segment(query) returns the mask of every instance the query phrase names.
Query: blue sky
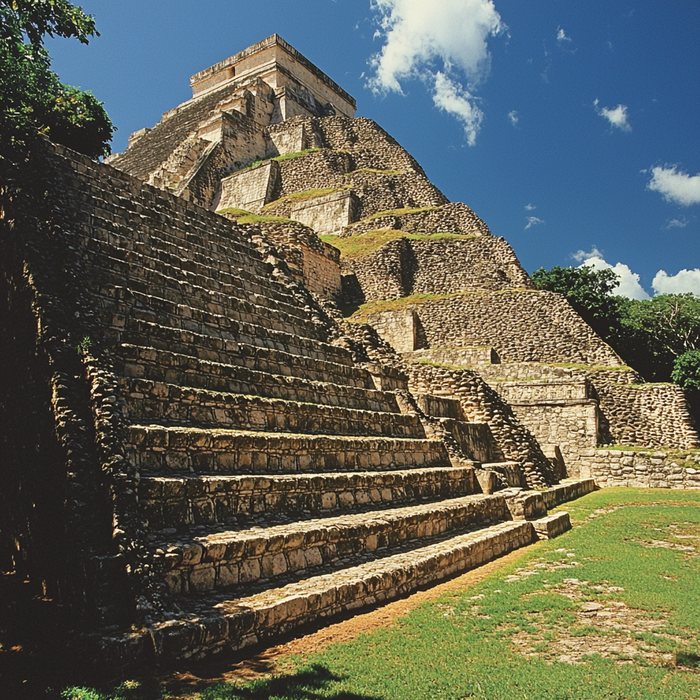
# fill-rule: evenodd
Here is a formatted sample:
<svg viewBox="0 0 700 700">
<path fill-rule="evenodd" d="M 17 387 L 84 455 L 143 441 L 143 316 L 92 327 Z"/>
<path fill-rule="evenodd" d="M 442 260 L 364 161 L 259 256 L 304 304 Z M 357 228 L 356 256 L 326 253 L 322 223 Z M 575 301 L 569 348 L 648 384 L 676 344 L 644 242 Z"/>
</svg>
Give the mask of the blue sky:
<svg viewBox="0 0 700 700">
<path fill-rule="evenodd" d="M 541 266 L 590 264 L 615 266 L 622 277 L 621 291 L 630 296 L 700 290 L 700 2 L 696 0 L 409 0 L 117 0 L 84 0 L 83 9 L 95 16 L 100 34 L 87 47 L 69 39 L 46 42 L 61 80 L 91 90 L 102 100 L 118 129 L 112 150 L 124 150 L 130 132 L 156 123 L 163 113 L 190 97 L 189 76 L 276 32 L 357 98 L 358 114 L 374 119 L 418 159 L 433 182 L 453 201 L 464 201 L 487 222 L 493 234 L 508 239 L 529 273 Z"/>
</svg>

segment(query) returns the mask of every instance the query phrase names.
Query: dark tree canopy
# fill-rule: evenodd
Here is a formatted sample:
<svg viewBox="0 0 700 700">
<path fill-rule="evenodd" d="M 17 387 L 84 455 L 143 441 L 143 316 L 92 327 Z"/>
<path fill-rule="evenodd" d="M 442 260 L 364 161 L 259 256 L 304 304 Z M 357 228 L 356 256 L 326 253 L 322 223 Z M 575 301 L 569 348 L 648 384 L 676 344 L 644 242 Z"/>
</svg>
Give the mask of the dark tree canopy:
<svg viewBox="0 0 700 700">
<path fill-rule="evenodd" d="M 93 18 L 85 14 L 81 8 L 63 0 L 0 0 L 0 94 L 3 98 L 0 113 L 0 149 L 7 155 L 28 144 L 40 133 L 55 141 L 93 157 L 110 154 L 109 144 L 114 128 L 102 105 L 90 92 L 62 84 L 50 67 L 50 56 L 42 44 L 44 35 L 76 38 L 83 43 L 88 43 L 89 37 L 97 35 Z"/>
</svg>

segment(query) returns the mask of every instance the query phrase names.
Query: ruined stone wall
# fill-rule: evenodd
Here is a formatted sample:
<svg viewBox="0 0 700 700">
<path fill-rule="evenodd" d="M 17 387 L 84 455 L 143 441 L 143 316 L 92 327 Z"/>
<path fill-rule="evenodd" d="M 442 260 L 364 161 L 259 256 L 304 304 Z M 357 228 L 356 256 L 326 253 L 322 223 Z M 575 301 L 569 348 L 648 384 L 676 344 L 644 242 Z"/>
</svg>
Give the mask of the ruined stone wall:
<svg viewBox="0 0 700 700">
<path fill-rule="evenodd" d="M 664 450 L 658 451 L 646 451 L 590 449 L 582 452 L 579 469 L 581 477 L 593 477 L 599 487 L 627 487 L 689 489 L 700 489 L 700 456 L 697 452 L 689 453 L 682 450 L 672 452 Z"/>
<path fill-rule="evenodd" d="M 374 301 L 400 298 L 417 294 L 441 294 L 477 290 L 499 290 L 517 288 L 532 288 L 532 283 L 505 239 L 489 236 L 481 237 L 416 240 L 405 238 L 395 239 L 367 255 L 342 259 L 343 274 L 355 274 L 363 293 L 362 301 Z M 465 345 L 489 343 L 461 343 Z"/>
<path fill-rule="evenodd" d="M 290 209 L 289 217 L 314 229 L 318 235 L 329 234 L 336 235 L 345 223 L 354 220 L 357 207 L 357 200 L 353 193 L 347 190 L 341 190 L 293 204 Z"/>
<path fill-rule="evenodd" d="M 358 214 L 359 219 L 381 212 L 404 208 L 437 207 L 448 203 L 447 199 L 424 175 L 413 172 L 408 172 L 396 174 L 389 172 L 357 169 L 351 172 L 346 176 L 346 180 L 351 186 L 361 204 Z"/>
<path fill-rule="evenodd" d="M 670 446 L 681 449 L 687 449 L 700 446 L 697 432 L 693 426 L 686 399 L 682 389 L 676 385 L 666 384 L 652 384 L 628 385 L 598 380 L 594 384 L 596 394 L 600 401 L 600 408 L 606 419 L 604 430 L 603 441 L 618 444 L 641 446 Z"/>
<path fill-rule="evenodd" d="M 535 438 L 520 421 L 507 403 L 474 372 L 469 370 L 453 370 L 421 364 L 411 364 L 406 367 L 409 375 L 409 388 L 414 393 L 424 393 L 455 398 L 459 399 L 466 421 L 487 423 L 500 452 L 499 458 L 521 462 L 523 471 L 531 488 L 540 488 L 549 483 L 555 483 L 556 479 L 549 461 L 545 456 Z"/>
<path fill-rule="evenodd" d="M 350 155 L 343 152 L 320 150 L 300 157 L 279 161 L 281 182 L 279 191 L 274 198 L 283 197 L 294 193 L 312 189 L 339 188 L 345 184 L 344 174 L 348 172 L 352 167 Z"/>
<path fill-rule="evenodd" d="M 290 271 L 297 281 L 303 283 L 308 290 L 328 300 L 339 301 L 341 294 L 341 280 L 338 250 L 320 240 L 312 230 L 301 224 L 293 221 L 264 221 L 250 226 L 251 232 L 260 231 L 268 241 L 274 245 L 289 267 Z M 233 216 L 226 217 L 235 220 Z"/>
<path fill-rule="evenodd" d="M 488 227 L 465 203 L 455 202 L 422 211 L 381 216 L 372 216 L 345 228 L 340 235 L 347 237 L 359 235 L 372 230 L 387 229 L 392 229 L 410 232 L 417 232 L 438 233 L 447 232 L 464 234 L 491 235 Z"/>
<path fill-rule="evenodd" d="M 0 562 L 30 582 L 31 589 L 46 599 L 52 611 L 58 605 L 71 616 L 70 625 L 113 623 L 128 613 L 129 604 L 119 562 L 120 553 L 112 528 L 124 523 L 114 519 L 110 499 L 118 500 L 123 492 L 119 487 L 110 493 L 113 463 L 104 458 L 113 434 L 108 428 L 114 412 L 114 391 L 93 365 L 89 349 L 94 338 L 93 306 L 85 291 L 90 281 L 78 253 L 81 242 L 77 227 L 90 225 L 91 211 L 84 203 L 85 187 L 77 183 L 76 170 L 86 177 L 99 163 L 47 143 L 36 147 L 17 168 L 4 163 L 3 181 L 13 185 L 0 191 L 0 359 L 0 443 L 4 452 L 0 464 Z M 125 201 L 128 192 L 104 188 L 112 196 Z M 72 163 L 57 156 L 54 150 L 71 155 Z M 119 454 L 111 451 L 111 459 L 119 460 Z"/>
<path fill-rule="evenodd" d="M 541 381 L 496 383 L 492 385 L 510 405 L 520 420 L 535 436 L 546 455 L 553 455 L 558 448 L 562 456 L 568 476 L 578 476 L 577 456 L 583 450 L 598 445 L 599 429 L 599 415 L 597 401 L 589 397 L 591 389 L 587 380 L 583 378 L 572 380 L 552 379 Z"/>
<path fill-rule="evenodd" d="M 547 363 L 566 362 L 587 365 L 604 365 L 619 366 L 623 363 L 610 347 L 580 318 L 561 295 L 550 292 L 528 291 L 505 291 L 468 294 L 417 304 L 416 310 L 424 328 L 429 347 L 456 347 L 489 346 L 495 349 L 502 362 L 543 362 Z"/>
</svg>

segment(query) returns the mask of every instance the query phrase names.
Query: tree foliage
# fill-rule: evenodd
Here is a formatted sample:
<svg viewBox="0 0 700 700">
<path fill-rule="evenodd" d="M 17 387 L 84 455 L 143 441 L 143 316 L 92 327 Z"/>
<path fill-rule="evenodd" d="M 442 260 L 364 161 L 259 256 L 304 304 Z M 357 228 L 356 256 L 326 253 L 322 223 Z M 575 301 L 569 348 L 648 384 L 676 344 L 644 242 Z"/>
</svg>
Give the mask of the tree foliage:
<svg viewBox="0 0 700 700">
<path fill-rule="evenodd" d="M 646 301 L 635 300 L 613 295 L 619 283 L 613 270 L 597 270 L 584 266 L 577 268 L 554 267 L 550 271 L 540 267 L 532 276 L 537 288 L 560 292 L 601 337 L 608 342 L 619 355 L 649 381 L 671 381 L 675 360 L 686 352 L 700 350 L 700 298 L 692 294 L 680 294 L 660 295 Z"/>
<path fill-rule="evenodd" d="M 619 286 L 619 280 L 615 272 L 610 269 L 596 270 L 588 266 L 563 268 L 557 265 L 549 270 L 542 268 L 535 271 L 532 276 L 533 281 L 538 289 L 562 293 L 572 306 L 596 332 L 604 338 L 608 338 L 619 323 L 620 297 L 612 296 L 612 292 Z"/>
<path fill-rule="evenodd" d="M 700 396 L 700 350 L 690 350 L 676 358 L 671 376 L 673 381 L 686 391 Z"/>
<path fill-rule="evenodd" d="M 76 38 L 87 45 L 89 37 L 98 35 L 92 18 L 66 0 L 0 0 L 0 93 L 3 97 L 0 112 L 0 149 L 6 155 L 27 144 L 38 134 L 44 134 L 55 141 L 93 157 L 107 155 L 114 128 L 102 105 L 90 92 L 62 84 L 50 67 L 50 56 L 42 44 L 44 35 Z"/>
</svg>

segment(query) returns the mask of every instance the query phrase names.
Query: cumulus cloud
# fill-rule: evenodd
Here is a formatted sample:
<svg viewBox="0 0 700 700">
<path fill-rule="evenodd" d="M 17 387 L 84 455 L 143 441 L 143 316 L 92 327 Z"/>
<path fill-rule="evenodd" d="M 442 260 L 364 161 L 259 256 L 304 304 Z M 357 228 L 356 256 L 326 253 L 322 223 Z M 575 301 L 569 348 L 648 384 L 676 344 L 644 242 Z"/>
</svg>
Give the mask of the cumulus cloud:
<svg viewBox="0 0 700 700">
<path fill-rule="evenodd" d="M 686 206 L 700 203 L 700 173 L 693 176 L 678 170 L 678 165 L 652 167 L 652 180 L 646 185 L 649 190 L 659 192 L 667 201 Z"/>
<path fill-rule="evenodd" d="M 474 91 L 487 76 L 490 68 L 490 56 L 486 40 L 506 30 L 491 0 L 442 0 L 438 3 L 428 3 L 423 0 L 371 0 L 371 8 L 377 13 L 379 26 L 375 36 L 384 40 L 383 48 L 368 61 L 374 73 L 366 83 L 376 93 L 396 92 L 403 94 L 402 81 L 419 78 L 429 86 L 436 106 L 454 116 L 462 122 L 468 144 L 474 145 L 483 117 Z"/>
<path fill-rule="evenodd" d="M 533 226 L 546 223 L 546 222 L 538 217 L 534 216 L 526 216 L 527 224 L 524 229 L 527 230 Z"/>
<path fill-rule="evenodd" d="M 517 126 L 517 125 L 519 121 L 519 116 L 516 110 L 513 110 L 508 113 L 508 117 L 510 121 L 513 126 Z"/>
<path fill-rule="evenodd" d="M 632 128 L 628 120 L 627 106 L 620 104 L 615 108 L 599 107 L 599 101 L 597 98 L 594 102 L 594 106 L 598 114 L 604 118 L 607 119 L 611 126 L 618 128 L 624 131 L 631 131 Z"/>
<path fill-rule="evenodd" d="M 530 203 L 529 203 L 524 207 L 526 211 L 531 211 L 535 209 L 536 209 L 536 205 L 534 205 Z"/>
<path fill-rule="evenodd" d="M 651 298 L 649 294 L 644 290 L 639 281 L 641 277 L 637 274 L 632 272 L 628 266 L 619 262 L 613 265 L 604 260 L 601 252 L 594 246 L 590 252 L 580 250 L 571 256 L 576 260 L 587 266 L 597 270 L 606 269 L 611 269 L 617 274 L 619 281 L 619 285 L 614 292 L 617 295 L 639 300 L 647 300 Z"/>
<path fill-rule="evenodd" d="M 680 270 L 676 275 L 670 276 L 662 269 L 655 276 L 652 282 L 652 287 L 657 294 L 673 294 L 690 292 L 700 296 L 700 269 L 697 268 L 692 270 L 684 269 Z"/>
</svg>

